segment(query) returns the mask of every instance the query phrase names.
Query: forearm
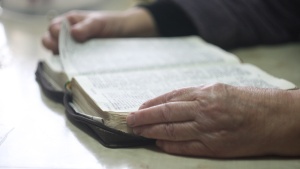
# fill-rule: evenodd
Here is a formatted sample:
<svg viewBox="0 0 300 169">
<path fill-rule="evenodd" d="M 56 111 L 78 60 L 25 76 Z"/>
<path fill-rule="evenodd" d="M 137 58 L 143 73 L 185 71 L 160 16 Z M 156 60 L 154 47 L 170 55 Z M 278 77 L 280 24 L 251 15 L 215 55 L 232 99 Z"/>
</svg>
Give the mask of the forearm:
<svg viewBox="0 0 300 169">
<path fill-rule="evenodd" d="M 287 91 L 286 94 L 283 94 L 283 97 L 279 97 L 282 102 L 286 104 L 282 104 L 278 106 L 279 111 L 274 115 L 278 116 L 275 120 L 279 121 L 277 125 L 277 127 L 275 122 L 273 123 L 273 127 L 279 128 L 278 129 L 278 131 L 274 131 L 274 134 L 277 134 L 277 139 L 276 137 L 274 141 L 278 145 L 274 147 L 277 152 L 282 155 L 295 155 L 299 156 L 300 154 L 300 99 L 300 90 L 290 90 L 292 91 Z"/>
<path fill-rule="evenodd" d="M 123 19 L 122 23 L 123 25 L 120 34 L 122 35 L 120 36 L 131 37 L 145 37 L 158 36 L 158 34 L 156 24 L 153 18 L 149 12 L 145 9 L 144 8 L 136 7 L 123 12 L 122 15 L 122 19 Z"/>
</svg>

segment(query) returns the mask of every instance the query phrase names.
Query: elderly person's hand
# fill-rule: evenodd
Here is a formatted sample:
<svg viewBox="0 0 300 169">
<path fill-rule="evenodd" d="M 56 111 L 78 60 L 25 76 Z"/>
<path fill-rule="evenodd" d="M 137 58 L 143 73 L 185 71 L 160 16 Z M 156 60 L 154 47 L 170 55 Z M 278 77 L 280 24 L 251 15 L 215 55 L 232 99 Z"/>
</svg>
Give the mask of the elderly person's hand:
<svg viewBox="0 0 300 169">
<path fill-rule="evenodd" d="M 67 18 L 72 26 L 71 27 L 71 34 L 74 39 L 80 42 L 84 42 L 85 41 L 92 38 L 109 37 L 119 37 L 150 36 L 157 36 L 155 24 L 151 16 L 145 9 L 139 8 L 133 8 L 129 10 L 121 12 L 99 12 L 77 11 L 72 11 L 64 15 L 58 17 L 53 20 L 49 27 L 49 31 L 45 33 L 42 39 L 42 42 L 45 47 L 51 51 L 56 54 L 58 53 L 58 40 L 60 25 L 63 19 Z"/>
<path fill-rule="evenodd" d="M 273 89 L 262 89 L 247 87 L 236 87 L 223 84 L 215 84 L 209 86 L 191 87 L 173 91 L 148 101 L 141 106 L 139 110 L 130 114 L 127 118 L 128 125 L 133 128 L 135 134 L 149 138 L 157 139 L 156 143 L 159 148 L 168 153 L 183 155 L 214 157 L 224 158 L 250 156 L 269 155 L 300 155 L 300 122 L 299 91 L 288 91 Z"/>
</svg>

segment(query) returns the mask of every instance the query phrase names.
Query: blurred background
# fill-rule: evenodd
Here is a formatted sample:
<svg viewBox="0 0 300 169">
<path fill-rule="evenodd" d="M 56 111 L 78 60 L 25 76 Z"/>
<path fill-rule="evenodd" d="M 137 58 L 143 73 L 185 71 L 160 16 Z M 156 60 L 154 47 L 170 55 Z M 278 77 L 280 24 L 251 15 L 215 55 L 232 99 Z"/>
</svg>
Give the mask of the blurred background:
<svg viewBox="0 0 300 169">
<path fill-rule="evenodd" d="M 51 19 L 63 13 L 73 10 L 124 10 L 137 4 L 138 3 L 143 3 L 151 1 L 149 0 L 0 0 L 0 70 L 9 64 L 10 64 L 12 59 L 19 60 L 18 56 L 22 58 L 26 58 L 30 60 L 43 59 L 52 54 L 46 51 L 41 45 L 40 40 L 43 34 L 47 29 Z"/>
<path fill-rule="evenodd" d="M 119 9 L 123 9 L 135 4 L 139 2 L 146 2 L 150 0 L 75 0 L 77 1 L 71 0 L 0 0 L 1 11 L 7 13 L 12 14 L 12 13 L 16 14 L 31 15 L 50 15 L 63 13 L 70 10 L 75 9 L 88 10 L 111 9 L 109 10 Z"/>
<path fill-rule="evenodd" d="M 89 9 L 93 7 L 98 6 L 102 3 L 103 3 L 103 0 L 81 0 L 77 1 L 69 0 L 1 0 L 1 6 L 7 10 L 18 12 L 26 14 L 38 14 L 42 15 L 46 14 L 50 11 L 54 10 L 58 12 L 61 12 L 76 8 L 84 8 Z"/>
</svg>

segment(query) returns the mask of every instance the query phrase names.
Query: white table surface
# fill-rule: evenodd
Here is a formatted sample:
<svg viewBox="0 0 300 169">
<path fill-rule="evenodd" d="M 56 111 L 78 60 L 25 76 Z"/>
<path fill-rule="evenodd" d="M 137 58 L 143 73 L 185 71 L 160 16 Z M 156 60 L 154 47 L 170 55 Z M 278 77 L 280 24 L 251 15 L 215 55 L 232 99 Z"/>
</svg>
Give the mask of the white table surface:
<svg viewBox="0 0 300 169">
<path fill-rule="evenodd" d="M 113 149 L 105 148 L 98 142 L 86 134 L 69 122 L 65 115 L 64 108 L 62 105 L 53 102 L 44 96 L 35 80 L 35 72 L 38 60 L 47 58 L 52 55 L 43 48 L 40 42 L 42 34 L 47 30 L 48 21 L 42 17 L 28 17 L 6 18 L 0 17 L 0 22 L 4 25 L 8 46 L 11 52 L 0 69 L 0 132 L 10 131 L 5 137 L 0 140 L 0 168 L 38 168 L 47 169 L 52 168 L 63 169 L 76 168 L 80 169 L 95 168 L 107 168 L 111 169 L 116 168 L 120 169 L 139 168 L 147 169 L 154 168 L 170 168 L 174 169 L 187 168 L 207 169 L 220 168 L 224 169 L 241 168 L 264 168 L 280 169 L 284 168 L 295 169 L 300 169 L 300 158 L 263 157 L 265 158 L 233 159 L 221 160 L 215 159 L 183 157 L 166 154 L 153 147 L 148 147 Z M 241 57 L 243 61 L 253 63 L 272 74 L 290 80 L 300 87 L 300 44 L 290 44 L 270 47 L 257 47 L 235 50 L 234 53 Z"/>
</svg>

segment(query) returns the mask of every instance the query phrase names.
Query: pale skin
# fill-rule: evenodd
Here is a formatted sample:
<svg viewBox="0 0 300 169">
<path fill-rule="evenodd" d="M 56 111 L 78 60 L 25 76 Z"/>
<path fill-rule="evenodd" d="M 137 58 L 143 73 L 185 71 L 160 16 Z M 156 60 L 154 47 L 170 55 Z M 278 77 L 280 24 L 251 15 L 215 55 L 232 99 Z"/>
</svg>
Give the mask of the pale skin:
<svg viewBox="0 0 300 169">
<path fill-rule="evenodd" d="M 149 138 L 157 139 L 156 145 L 162 150 L 168 153 L 181 155 L 224 158 L 270 155 L 295 156 L 300 156 L 300 90 L 293 90 L 263 89 L 248 87 L 237 87 L 224 84 L 212 84 L 203 86 L 185 88 L 176 90 L 157 97 L 144 103 L 139 110 L 131 113 L 127 118 L 128 126 L 132 127 L 135 134 Z M 92 38 L 111 37 L 158 36 L 155 23 L 148 12 L 143 9 L 135 8 L 130 10 L 122 12 L 85 12 L 75 11 L 54 19 L 49 27 L 49 31 L 45 34 L 42 40 L 44 46 L 54 53 L 58 53 L 58 42 L 57 42 L 60 23 L 63 17 L 67 17 L 72 24 L 71 33 L 75 40 L 82 42 Z"/>
</svg>

